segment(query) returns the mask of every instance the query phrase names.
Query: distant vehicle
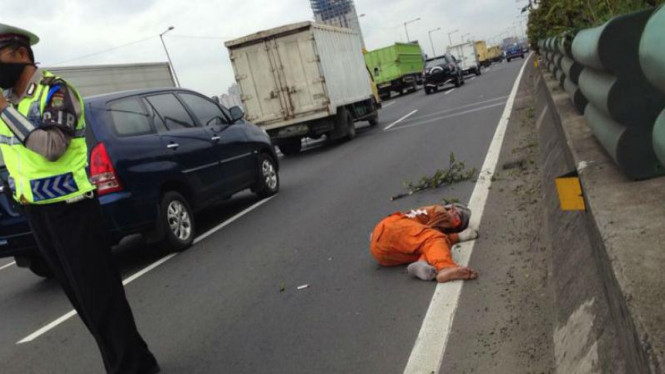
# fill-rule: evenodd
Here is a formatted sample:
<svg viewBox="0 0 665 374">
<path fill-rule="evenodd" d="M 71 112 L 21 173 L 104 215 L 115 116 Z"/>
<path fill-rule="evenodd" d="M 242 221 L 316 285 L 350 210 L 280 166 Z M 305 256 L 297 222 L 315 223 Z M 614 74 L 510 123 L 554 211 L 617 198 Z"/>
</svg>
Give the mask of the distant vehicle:
<svg viewBox="0 0 665 374">
<path fill-rule="evenodd" d="M 501 47 L 497 45 L 498 46 L 493 46 L 488 48 L 488 58 L 489 58 L 491 62 L 499 62 L 503 61 L 504 54 L 502 49 Z"/>
<path fill-rule="evenodd" d="M 57 76 L 63 78 L 76 87 L 80 94 L 84 97 L 120 91 L 140 89 L 159 88 L 176 87 L 169 64 L 165 62 L 161 63 L 146 63 L 103 65 L 95 65 L 45 68 Z"/>
<path fill-rule="evenodd" d="M 513 44 L 507 48 L 505 52 L 507 61 L 508 62 L 515 58 L 520 57 L 524 60 L 524 52 L 522 47 L 518 44 Z"/>
<path fill-rule="evenodd" d="M 376 83 L 379 90 L 379 94 L 382 99 L 390 98 L 391 92 L 396 92 L 402 95 L 406 90 L 415 91 L 418 89 L 418 83 L 421 79 L 424 68 L 424 61 L 422 51 L 420 47 L 417 43 L 395 43 L 394 45 L 367 52 L 364 55 L 365 61 Z"/>
<path fill-rule="evenodd" d="M 487 46 L 485 41 L 475 41 L 474 47 L 478 62 L 479 63 L 481 67 L 487 67 L 491 65 L 491 61 L 489 55 Z"/>
<path fill-rule="evenodd" d="M 425 91 L 428 95 L 433 92 L 437 92 L 439 88 L 443 87 L 446 84 L 451 83 L 458 87 L 465 83 L 462 71 L 455 59 L 451 54 L 447 53 L 446 54 L 430 59 L 426 60 Z"/>
<path fill-rule="evenodd" d="M 89 153 L 89 174 L 100 200 L 109 232 L 115 242 L 130 234 L 143 233 L 149 241 L 158 241 L 171 250 L 181 250 L 191 245 L 197 233 L 193 214 L 248 188 L 261 197 L 273 195 L 279 191 L 279 164 L 268 135 L 258 127 L 243 120 L 243 112 L 237 106 L 228 110 L 204 96 L 192 91 L 179 89 L 156 89 L 124 92 L 85 98 L 86 137 Z M 37 275 L 48 277 L 52 274 L 37 252 L 34 238 L 27 223 L 13 199 L 7 183 L 8 173 L 0 156 L 0 174 L 3 184 L 0 196 L 0 257 L 14 256 L 18 266 L 28 267 Z"/>
<path fill-rule="evenodd" d="M 301 149 L 301 139 L 305 137 L 319 138 L 325 135 L 328 140 L 353 139 L 356 134 L 354 122 L 366 120 L 373 126 L 378 124 L 379 99 L 373 95 L 371 77 L 366 68 L 359 36 L 352 30 L 311 22 L 301 22 L 255 33 L 226 43 L 248 120 L 265 129 L 284 155 L 297 154 Z"/>
<path fill-rule="evenodd" d="M 447 51 L 454 56 L 456 56 L 457 64 L 462 70 L 463 74 L 467 75 L 470 74 L 481 75 L 481 67 L 476 53 L 475 42 L 470 42 L 462 43 L 457 45 L 449 46 Z"/>
</svg>

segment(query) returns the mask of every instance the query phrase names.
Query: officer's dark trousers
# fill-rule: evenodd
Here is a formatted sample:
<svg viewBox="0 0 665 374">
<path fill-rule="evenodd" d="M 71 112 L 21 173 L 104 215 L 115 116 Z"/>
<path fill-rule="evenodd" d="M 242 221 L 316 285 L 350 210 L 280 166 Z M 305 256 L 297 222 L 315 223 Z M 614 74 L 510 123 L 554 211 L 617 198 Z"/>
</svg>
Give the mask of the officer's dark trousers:
<svg viewBox="0 0 665 374">
<path fill-rule="evenodd" d="M 156 372 L 157 364 L 137 330 L 131 310 L 127 301 L 120 276 L 112 261 L 110 244 L 103 219 L 100 205 L 96 198 L 88 199 L 69 204 L 63 202 L 45 205 L 31 205 L 25 207 L 25 211 L 36 238 L 41 253 L 81 318 L 94 337 L 100 349 L 107 373 L 121 374 L 148 373 Z"/>
</svg>

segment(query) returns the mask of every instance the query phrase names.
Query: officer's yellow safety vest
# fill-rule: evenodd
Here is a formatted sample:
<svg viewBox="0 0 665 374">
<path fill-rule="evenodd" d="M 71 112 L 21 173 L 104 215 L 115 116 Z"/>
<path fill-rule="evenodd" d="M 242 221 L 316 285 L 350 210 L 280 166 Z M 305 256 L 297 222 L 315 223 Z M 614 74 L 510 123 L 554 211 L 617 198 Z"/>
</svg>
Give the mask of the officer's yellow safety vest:
<svg viewBox="0 0 665 374">
<path fill-rule="evenodd" d="M 95 188 L 90 182 L 85 169 L 87 165 L 87 148 L 84 136 L 85 127 L 84 106 L 81 97 L 77 94 L 81 110 L 75 133 L 66 152 L 57 160 L 53 162 L 27 148 L 19 142 L 4 121 L 0 118 L 0 149 L 10 176 L 8 181 L 15 199 L 21 204 L 48 204 L 68 200 L 79 196 L 91 191 Z M 26 97 L 21 100 L 16 108 L 19 112 L 34 123 L 40 123 L 46 105 L 48 93 L 50 87 L 48 83 L 56 79 L 52 73 L 46 71 L 42 71 L 44 77 L 39 84 L 31 97 Z M 75 90 L 72 86 L 67 85 L 68 89 Z"/>
</svg>

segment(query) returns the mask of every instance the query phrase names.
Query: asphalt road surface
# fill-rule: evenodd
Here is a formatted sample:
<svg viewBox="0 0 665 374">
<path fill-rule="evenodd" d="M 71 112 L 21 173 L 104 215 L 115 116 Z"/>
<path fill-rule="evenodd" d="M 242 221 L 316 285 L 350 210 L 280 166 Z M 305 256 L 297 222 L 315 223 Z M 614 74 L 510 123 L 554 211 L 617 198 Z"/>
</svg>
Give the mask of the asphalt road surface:
<svg viewBox="0 0 665 374">
<path fill-rule="evenodd" d="M 191 249 L 179 254 L 164 253 L 159 247 L 143 245 L 139 238 L 128 238 L 115 249 L 115 258 L 127 284 L 126 290 L 141 332 L 167 373 L 402 373 L 407 365 L 437 284 L 410 279 L 404 267 L 381 268 L 368 252 L 368 237 L 376 222 L 390 213 L 439 202 L 443 198 L 469 201 L 475 184 L 470 181 L 392 201 L 390 197 L 404 191 L 404 181 L 414 181 L 448 166 L 449 154 L 480 170 L 523 61 L 494 65 L 479 77 L 468 77 L 465 85 L 427 96 L 423 90 L 384 102 L 378 128 L 359 122 L 356 140 L 328 147 L 316 141 L 308 142 L 300 155 L 281 159 L 281 192 L 272 199 L 260 201 L 247 192 L 197 216 L 199 239 Z M 547 313 L 547 248 L 538 237 L 538 215 L 534 207 L 526 209 L 531 215 L 509 219 L 505 216 L 514 204 L 528 204 L 533 198 L 508 194 L 516 177 L 536 186 L 537 172 L 528 170 L 505 181 L 505 196 L 495 186 L 489 195 L 482 227 L 469 265 L 480 271 L 480 279 L 464 284 L 443 356 L 440 372 L 550 372 L 552 367 L 551 328 Z M 97 347 L 55 282 L 41 279 L 10 264 L 12 259 L 0 259 L 0 360 L 3 373 L 103 373 L 103 367 Z M 500 161 L 514 156 L 516 148 L 529 151 L 515 115 L 508 125 L 508 133 Z M 528 107 L 526 86 L 516 94 L 514 112 Z"/>
</svg>

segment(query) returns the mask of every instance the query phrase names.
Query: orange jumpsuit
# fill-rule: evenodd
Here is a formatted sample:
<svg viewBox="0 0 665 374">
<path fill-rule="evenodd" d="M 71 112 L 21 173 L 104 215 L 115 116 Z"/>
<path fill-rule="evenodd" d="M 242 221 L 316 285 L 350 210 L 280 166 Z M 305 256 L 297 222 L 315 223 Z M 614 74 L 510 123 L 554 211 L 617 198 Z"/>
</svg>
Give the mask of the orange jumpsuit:
<svg viewBox="0 0 665 374">
<path fill-rule="evenodd" d="M 396 212 L 380 221 L 374 230 L 371 237 L 370 251 L 377 261 L 384 266 L 392 266 L 406 264 L 421 260 L 425 261 L 439 271 L 444 268 L 459 267 L 452 259 L 451 247 L 460 241 L 457 233 L 445 233 L 441 230 L 448 228 L 452 228 L 460 224 L 459 218 L 447 211 L 440 205 L 434 205 L 420 208 L 406 213 Z"/>
</svg>

